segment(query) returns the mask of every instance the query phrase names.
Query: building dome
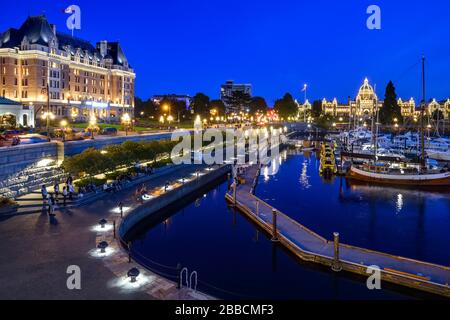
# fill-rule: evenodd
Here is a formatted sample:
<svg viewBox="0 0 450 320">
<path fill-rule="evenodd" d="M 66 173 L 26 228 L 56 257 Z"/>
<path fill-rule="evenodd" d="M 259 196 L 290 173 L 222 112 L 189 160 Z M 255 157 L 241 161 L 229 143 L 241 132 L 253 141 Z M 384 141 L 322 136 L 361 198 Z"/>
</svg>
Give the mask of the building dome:
<svg viewBox="0 0 450 320">
<path fill-rule="evenodd" d="M 361 87 L 358 94 L 357 100 L 374 100 L 376 97 L 373 87 L 370 85 L 368 80 L 367 77 L 364 81 L 364 83 Z"/>
</svg>

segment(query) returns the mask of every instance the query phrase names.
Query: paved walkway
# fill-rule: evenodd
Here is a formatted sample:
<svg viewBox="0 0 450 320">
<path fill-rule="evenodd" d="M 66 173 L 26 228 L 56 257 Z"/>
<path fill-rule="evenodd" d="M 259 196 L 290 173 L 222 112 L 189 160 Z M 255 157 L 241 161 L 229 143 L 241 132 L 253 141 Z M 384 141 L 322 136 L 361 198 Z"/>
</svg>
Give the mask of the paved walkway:
<svg viewBox="0 0 450 320">
<path fill-rule="evenodd" d="M 392 270 L 396 273 L 401 272 L 427 279 L 431 282 L 448 287 L 443 291 L 450 297 L 450 268 L 447 267 L 395 256 L 342 244 L 340 244 L 340 260 L 364 266 L 370 266 L 375 265 L 379 267 L 383 270 Z M 277 226 L 279 235 L 290 241 L 299 249 L 305 252 L 325 257 L 333 261 L 334 253 L 334 246 L 333 242 L 328 241 L 290 218 L 286 215 L 277 211 Z M 255 215 L 257 211 L 257 201 L 259 201 L 258 209 L 259 213 L 257 220 L 271 228 L 273 219 L 272 211 L 273 207 L 254 196 L 251 191 L 254 182 L 257 177 L 258 170 L 257 166 L 252 166 L 245 171 L 245 184 L 239 186 L 236 193 L 237 201 L 242 204 Z"/>
<path fill-rule="evenodd" d="M 91 229 L 98 224 L 100 219 L 109 217 L 119 201 L 123 202 L 125 207 L 135 205 L 136 201 L 134 195 L 137 187 L 116 194 L 112 194 L 84 207 L 69 209 L 57 213 L 56 222 L 51 224 L 47 215 L 37 213 L 32 215 L 14 216 L 0 222 L 0 250 L 1 254 L 0 273 L 0 299 L 146 299 L 153 298 L 147 292 L 136 290 L 125 290 L 117 285 L 117 274 L 106 265 L 102 259 L 92 257 L 90 253 L 96 246 L 99 234 Z M 173 172 L 166 175 L 154 178 L 145 184 L 149 189 L 163 186 L 165 182 L 179 179 L 185 176 L 190 175 L 197 170 L 198 166 L 184 166 Z M 66 286 L 67 277 L 66 270 L 69 265 L 78 265 L 81 269 L 81 280 L 82 290 L 68 290 Z M 168 285 L 159 277 L 154 276 L 151 280 L 162 285 L 154 288 L 156 298 L 164 298 L 164 286 Z"/>
</svg>

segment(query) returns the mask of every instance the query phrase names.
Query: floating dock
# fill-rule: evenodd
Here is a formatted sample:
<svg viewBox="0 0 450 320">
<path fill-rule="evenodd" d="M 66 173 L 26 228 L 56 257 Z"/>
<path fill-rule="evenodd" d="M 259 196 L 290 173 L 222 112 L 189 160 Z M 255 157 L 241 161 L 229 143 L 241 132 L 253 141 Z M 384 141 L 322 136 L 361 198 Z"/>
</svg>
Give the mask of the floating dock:
<svg viewBox="0 0 450 320">
<path fill-rule="evenodd" d="M 445 266 L 415 260 L 339 243 L 339 234 L 335 232 L 333 241 L 329 241 L 277 210 L 254 195 L 254 190 L 256 186 L 260 172 L 259 166 L 254 165 L 247 168 L 243 176 L 244 183 L 232 188 L 226 195 L 226 200 L 268 233 L 272 235 L 272 240 L 278 242 L 299 258 L 303 260 L 320 264 L 331 267 L 335 271 L 345 271 L 369 277 L 368 268 L 375 266 L 380 267 L 382 280 L 399 285 L 439 295 L 450 298 L 450 268 Z"/>
</svg>

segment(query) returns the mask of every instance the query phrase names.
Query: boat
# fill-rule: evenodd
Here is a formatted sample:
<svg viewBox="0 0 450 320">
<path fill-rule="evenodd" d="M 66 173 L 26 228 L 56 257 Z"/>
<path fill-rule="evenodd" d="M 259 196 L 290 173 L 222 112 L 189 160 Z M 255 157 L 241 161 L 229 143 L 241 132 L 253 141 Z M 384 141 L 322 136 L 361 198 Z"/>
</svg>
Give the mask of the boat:
<svg viewBox="0 0 450 320">
<path fill-rule="evenodd" d="M 450 149 L 446 151 L 431 149 L 427 149 L 426 151 L 428 158 L 440 161 L 449 162 L 450 162 Z"/>
<path fill-rule="evenodd" d="M 423 89 L 423 98 L 421 108 L 421 119 L 419 148 L 421 153 L 420 164 L 415 165 L 407 163 L 380 163 L 378 160 L 378 143 L 377 138 L 378 134 L 375 135 L 374 162 L 367 162 L 362 165 L 352 165 L 347 175 L 348 178 L 371 183 L 405 186 L 450 186 L 450 172 L 447 166 L 441 169 L 431 168 L 426 164 L 426 147 L 424 123 L 424 118 L 426 106 L 425 89 L 425 58 L 422 59 Z M 377 132 L 378 128 L 379 110 L 377 110 Z"/>
<path fill-rule="evenodd" d="M 416 170 L 409 168 L 400 168 L 396 169 L 388 165 L 371 165 L 367 163 L 361 166 L 352 165 L 347 175 L 348 178 L 372 183 L 405 186 L 450 186 L 450 171 L 428 170 L 424 172 L 419 168 Z"/>
<path fill-rule="evenodd" d="M 334 152 L 334 146 L 330 144 L 326 143 L 325 143 L 321 145 L 320 166 L 319 171 L 321 175 L 329 176 L 333 175 L 338 172 Z"/>
</svg>

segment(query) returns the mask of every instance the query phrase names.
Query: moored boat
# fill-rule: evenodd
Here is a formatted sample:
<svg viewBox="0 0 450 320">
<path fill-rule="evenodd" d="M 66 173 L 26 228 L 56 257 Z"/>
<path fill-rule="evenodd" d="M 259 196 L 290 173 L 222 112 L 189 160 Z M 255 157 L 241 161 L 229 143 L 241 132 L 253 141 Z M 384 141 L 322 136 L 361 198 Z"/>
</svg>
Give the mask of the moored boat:
<svg viewBox="0 0 450 320">
<path fill-rule="evenodd" d="M 385 165 L 370 165 L 366 164 L 362 166 L 358 166 L 352 165 L 347 175 L 348 178 L 372 183 L 393 185 L 408 186 L 450 186 L 450 171 L 421 171 L 420 168 L 414 169 L 411 168 L 395 169 Z"/>
</svg>

